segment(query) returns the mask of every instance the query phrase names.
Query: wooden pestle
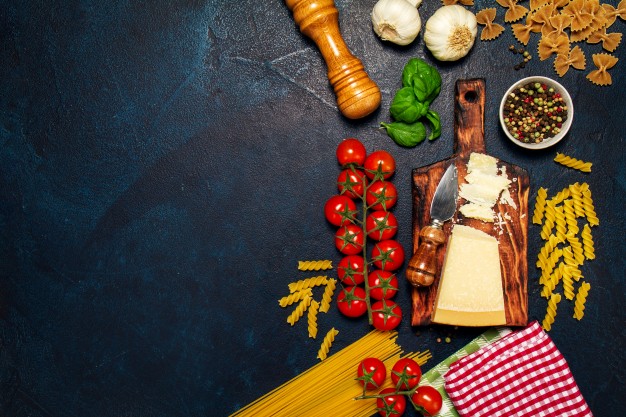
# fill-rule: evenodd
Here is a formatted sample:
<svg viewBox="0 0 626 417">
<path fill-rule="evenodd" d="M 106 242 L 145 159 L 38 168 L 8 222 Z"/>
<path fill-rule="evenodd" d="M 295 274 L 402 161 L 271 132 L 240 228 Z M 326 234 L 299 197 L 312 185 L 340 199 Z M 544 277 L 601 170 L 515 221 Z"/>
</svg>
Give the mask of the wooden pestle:
<svg viewBox="0 0 626 417">
<path fill-rule="evenodd" d="M 298 24 L 300 31 L 316 43 L 326 63 L 328 71 L 328 78 L 335 92 L 339 109 L 344 116 L 350 119 L 357 119 L 369 115 L 379 107 L 381 99 L 380 91 L 375 82 L 371 80 L 365 71 L 362 62 L 350 52 L 339 30 L 338 12 L 333 0 L 285 0 L 288 7 L 293 13 L 294 20 Z"/>
</svg>

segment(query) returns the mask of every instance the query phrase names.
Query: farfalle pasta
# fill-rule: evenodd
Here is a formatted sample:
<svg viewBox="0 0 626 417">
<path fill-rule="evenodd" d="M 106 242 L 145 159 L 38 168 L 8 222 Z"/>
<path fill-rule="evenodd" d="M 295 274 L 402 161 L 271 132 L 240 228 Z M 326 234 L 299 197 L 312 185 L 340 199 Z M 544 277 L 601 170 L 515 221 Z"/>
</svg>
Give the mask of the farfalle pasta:
<svg viewBox="0 0 626 417">
<path fill-rule="evenodd" d="M 617 32 L 611 33 L 607 33 L 606 28 L 607 27 L 603 27 L 595 31 L 587 38 L 587 42 L 593 44 L 601 43 L 603 48 L 609 52 L 614 52 L 620 44 L 622 38 L 622 34 Z"/>
<path fill-rule="evenodd" d="M 517 4 L 517 0 L 496 0 L 499 5 L 507 9 L 505 16 L 505 22 L 509 23 L 517 21 L 524 17 L 528 12 L 529 10 L 525 7 L 521 5 Z"/>
<path fill-rule="evenodd" d="M 566 54 L 557 54 L 557 57 L 555 58 L 554 65 L 555 72 L 561 77 L 562 77 L 566 74 L 570 67 L 580 70 L 584 70 L 586 67 L 586 59 L 583 51 L 577 44 Z"/>
<path fill-rule="evenodd" d="M 572 18 L 571 29 L 574 32 L 582 30 L 588 27 L 591 23 L 593 19 L 592 15 L 586 6 L 586 0 L 572 0 L 562 9 L 562 13 L 569 15 Z"/>
<path fill-rule="evenodd" d="M 485 26 L 481 31 L 480 40 L 491 40 L 495 39 L 503 33 L 504 27 L 494 22 L 496 15 L 496 8 L 487 8 L 480 11 L 476 14 L 476 19 L 478 24 Z"/>
<path fill-rule="evenodd" d="M 570 45 L 568 36 L 563 34 L 560 35 L 554 34 L 548 36 L 542 37 L 538 44 L 538 54 L 541 61 L 545 60 L 549 58 L 554 54 L 558 55 L 561 54 L 568 54 Z"/>
<path fill-rule="evenodd" d="M 592 55 L 593 61 L 597 68 L 597 70 L 593 70 L 587 75 L 587 79 L 593 83 L 600 86 L 606 86 L 612 84 L 612 79 L 611 74 L 607 71 L 613 67 L 618 63 L 618 58 L 612 55 L 604 53 L 598 53 Z"/>
</svg>

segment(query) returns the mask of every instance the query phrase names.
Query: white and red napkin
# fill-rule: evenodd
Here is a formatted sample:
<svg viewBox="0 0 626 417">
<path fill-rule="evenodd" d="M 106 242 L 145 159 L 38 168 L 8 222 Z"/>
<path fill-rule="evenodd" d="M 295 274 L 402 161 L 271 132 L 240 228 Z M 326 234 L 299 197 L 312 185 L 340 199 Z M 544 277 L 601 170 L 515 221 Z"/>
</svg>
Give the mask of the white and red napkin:
<svg viewBox="0 0 626 417">
<path fill-rule="evenodd" d="M 444 375 L 446 391 L 461 417 L 486 417 L 490 416 L 523 417 L 575 416 L 580 417 L 593 416 L 576 383 L 564 358 L 548 335 L 535 320 L 524 329 L 509 334 L 500 340 L 452 363 L 448 372 Z"/>
</svg>

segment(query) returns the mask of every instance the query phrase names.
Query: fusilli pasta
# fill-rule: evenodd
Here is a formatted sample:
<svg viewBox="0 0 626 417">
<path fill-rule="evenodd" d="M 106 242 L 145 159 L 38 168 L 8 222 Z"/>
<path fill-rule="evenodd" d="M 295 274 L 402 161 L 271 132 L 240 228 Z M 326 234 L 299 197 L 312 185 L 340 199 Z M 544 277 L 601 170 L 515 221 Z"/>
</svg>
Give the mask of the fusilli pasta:
<svg viewBox="0 0 626 417">
<path fill-rule="evenodd" d="M 316 261 L 298 261 L 298 269 L 302 271 L 310 271 L 327 270 L 332 269 L 332 260 L 318 260 Z"/>
<path fill-rule="evenodd" d="M 591 162 L 586 162 L 557 152 L 556 156 L 554 159 L 554 161 L 572 169 L 576 169 L 582 172 L 591 172 L 592 164 Z"/>
<path fill-rule="evenodd" d="M 567 224 L 565 215 L 564 210 L 562 206 L 557 206 L 555 209 L 555 228 L 556 232 L 555 233 L 557 237 L 561 239 L 565 239 L 565 236 L 567 232 Z"/>
<path fill-rule="evenodd" d="M 308 333 L 309 337 L 315 339 L 317 335 L 318 330 L 317 321 L 317 315 L 319 308 L 319 304 L 316 300 L 312 300 L 308 310 L 307 318 L 308 328 Z"/>
<path fill-rule="evenodd" d="M 312 297 L 312 290 L 309 288 L 305 288 L 298 291 L 281 298 L 278 302 L 281 307 L 286 307 L 296 302 L 300 301 L 307 296 Z"/>
<path fill-rule="evenodd" d="M 590 290 L 591 286 L 588 282 L 582 282 L 579 288 L 575 298 L 574 305 L 574 313 L 573 317 L 580 321 L 583 318 L 584 314 L 585 305 L 589 290 Z"/>
<path fill-rule="evenodd" d="M 581 237 L 583 246 L 583 252 L 586 259 L 591 260 L 595 259 L 595 254 L 594 243 L 593 238 L 591 233 L 591 229 L 589 225 L 585 224 L 581 233 Z"/>
<path fill-rule="evenodd" d="M 577 182 L 573 184 L 569 185 L 571 198 L 572 198 L 576 217 L 584 217 L 585 215 L 582 199 L 582 194 L 581 185 Z"/>
<path fill-rule="evenodd" d="M 325 284 L 329 281 L 327 276 L 316 276 L 290 283 L 288 286 L 291 294 L 305 289 L 320 286 Z"/>
<path fill-rule="evenodd" d="M 319 349 L 317 357 L 322 361 L 327 358 L 330 348 L 332 345 L 336 336 L 339 332 L 333 326 L 325 336 Z"/>
<path fill-rule="evenodd" d="M 323 294 L 319 311 L 324 313 L 328 312 L 336 286 L 337 280 L 335 279 L 329 279 L 327 283 Z"/>
<path fill-rule="evenodd" d="M 561 300 L 561 295 L 557 293 L 553 293 L 548 301 L 548 305 L 546 315 L 542 323 L 542 328 L 546 331 L 550 331 L 553 323 L 554 323 L 557 312 L 557 308 L 558 304 Z"/>
<path fill-rule="evenodd" d="M 590 226 L 595 226 L 599 225 L 599 220 L 596 214 L 594 207 L 590 188 L 582 191 L 582 201 L 585 213 L 585 215 Z"/>
<path fill-rule="evenodd" d="M 312 301 L 312 297 L 307 295 L 302 299 L 298 305 L 291 314 L 287 317 L 287 322 L 292 326 L 302 317 Z"/>
<path fill-rule="evenodd" d="M 555 205 L 552 201 L 547 201 L 544 213 L 545 218 L 540 235 L 542 239 L 547 240 L 552 233 L 552 229 L 554 228 L 556 218 L 556 214 Z"/>
<path fill-rule="evenodd" d="M 579 231 L 578 223 L 576 219 L 576 214 L 574 206 L 574 200 L 570 198 L 566 200 L 565 199 L 563 209 L 567 226 L 567 232 L 576 235 Z"/>
<path fill-rule="evenodd" d="M 547 189 L 540 187 L 538 190 L 535 203 L 533 216 L 532 221 L 535 224 L 541 224 L 544 214 L 546 203 L 547 193 Z"/>
<path fill-rule="evenodd" d="M 579 239 L 573 234 L 569 234 L 566 236 L 569 244 L 574 257 L 576 261 L 579 265 L 583 265 L 585 258 L 584 253 L 583 246 Z"/>
</svg>

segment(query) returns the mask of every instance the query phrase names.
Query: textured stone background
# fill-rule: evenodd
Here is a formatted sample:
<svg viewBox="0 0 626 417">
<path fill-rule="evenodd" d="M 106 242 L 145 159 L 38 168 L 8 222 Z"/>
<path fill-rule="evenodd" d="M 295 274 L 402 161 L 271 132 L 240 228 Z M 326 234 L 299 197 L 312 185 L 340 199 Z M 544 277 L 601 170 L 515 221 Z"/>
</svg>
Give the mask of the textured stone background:
<svg viewBox="0 0 626 417">
<path fill-rule="evenodd" d="M 443 89 L 432 107 L 442 115 L 443 137 L 408 150 L 397 146 L 378 128 L 379 121 L 389 121 L 388 107 L 407 59 L 416 56 L 433 62 L 421 39 L 404 49 L 380 42 L 371 29 L 369 14 L 375 1 L 337 0 L 344 39 L 382 89 L 382 108 L 362 121 L 347 121 L 337 112 L 322 59 L 314 45 L 300 34 L 283 1 L 34 1 L 0 2 L 0 415 L 10 417 L 35 416 L 171 417 L 227 415 L 315 364 L 319 340 L 308 339 L 302 322 L 292 329 L 275 301 L 286 293 L 287 283 L 307 276 L 295 268 L 302 259 L 340 259 L 332 243 L 333 228 L 323 219 L 323 202 L 334 193 L 338 169 L 334 154 L 337 143 L 347 136 L 358 136 L 370 151 L 387 148 L 397 159 L 399 239 L 409 249 L 411 244 L 410 172 L 413 168 L 441 160 L 452 153 L 454 81 L 482 76 L 487 82 L 486 142 L 489 153 L 527 169 L 531 176 L 531 206 L 539 185 L 555 192 L 576 180 L 590 183 L 601 225 L 593 229 L 598 258 L 582 267 L 592 287 L 583 321 L 571 319 L 571 303 L 564 305 L 550 334 L 568 361 L 586 399 L 597 416 L 624 415 L 624 194 L 625 46 L 621 44 L 611 87 L 596 87 L 584 78 L 600 45 L 585 45 L 587 71 L 570 70 L 560 81 L 569 89 L 577 108 L 571 133 L 561 144 L 547 151 L 527 152 L 507 141 L 497 122 L 497 106 L 504 91 L 515 80 L 532 74 L 555 77 L 551 60 L 539 61 L 534 37 L 530 47 L 535 59 L 522 71 L 513 71 L 517 59 L 507 49 L 514 40 L 509 30 L 495 42 L 477 42 L 469 57 L 452 64 L 435 63 L 443 78 Z M 431 349 L 434 358 L 425 369 L 441 360 L 479 333 L 481 329 L 411 328 L 406 318 L 400 328 L 400 343 L 406 351 Z M 539 296 L 538 273 L 532 266 L 541 243 L 537 225 L 529 228 L 529 318 L 542 320 L 547 303 Z M 365 320 L 350 321 L 333 310 L 320 318 L 320 332 L 334 326 L 341 330 L 333 350 L 346 346 L 369 330 Z M 593 173 L 586 175 L 552 163 L 556 150 L 594 162 Z M 440 4 L 429 0 L 419 9 L 424 22 Z M 409 312 L 409 288 L 404 284 L 397 301 Z M 474 12 L 496 3 L 477 0 Z M 625 32 L 626 24 L 619 19 L 611 29 Z M 435 341 L 448 335 L 450 344 Z"/>
</svg>

